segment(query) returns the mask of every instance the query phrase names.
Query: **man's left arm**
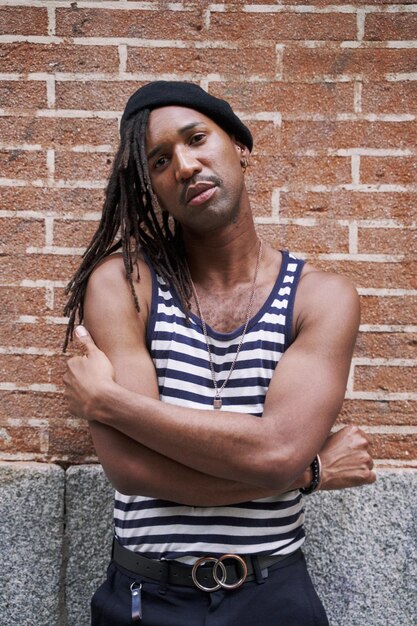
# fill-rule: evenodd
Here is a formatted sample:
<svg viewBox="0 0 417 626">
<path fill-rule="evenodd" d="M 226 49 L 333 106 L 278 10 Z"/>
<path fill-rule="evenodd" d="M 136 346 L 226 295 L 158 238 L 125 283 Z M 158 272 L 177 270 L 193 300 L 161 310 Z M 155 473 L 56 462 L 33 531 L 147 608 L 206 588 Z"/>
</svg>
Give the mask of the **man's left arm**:
<svg viewBox="0 0 417 626">
<path fill-rule="evenodd" d="M 73 412 L 88 419 L 98 420 L 120 431 L 151 449 L 203 473 L 273 489 L 282 490 L 304 471 L 325 442 L 342 404 L 359 320 L 358 296 L 348 281 L 339 277 L 312 271 L 302 279 L 299 289 L 298 330 L 296 339 L 283 356 L 274 374 L 266 398 L 263 418 L 225 411 L 199 410 L 174 406 L 129 391 L 116 384 L 109 374 L 105 355 L 90 345 L 88 358 L 81 362 L 77 357 L 69 362 L 70 371 L 84 386 L 83 400 L 72 406 Z"/>
</svg>

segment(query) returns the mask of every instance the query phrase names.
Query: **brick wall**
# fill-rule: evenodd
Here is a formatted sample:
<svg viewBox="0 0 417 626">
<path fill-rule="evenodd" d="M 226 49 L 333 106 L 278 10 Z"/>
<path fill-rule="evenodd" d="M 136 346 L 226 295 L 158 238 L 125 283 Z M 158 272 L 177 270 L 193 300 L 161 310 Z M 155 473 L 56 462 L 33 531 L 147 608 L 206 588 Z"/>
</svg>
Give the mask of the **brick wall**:
<svg viewBox="0 0 417 626">
<path fill-rule="evenodd" d="M 75 462 L 94 461 L 94 452 L 85 426 L 67 413 L 63 402 L 61 381 L 65 359 L 60 353 L 66 321 L 63 317 L 64 289 L 99 218 L 105 181 L 117 142 L 119 116 L 128 95 L 141 84 L 157 78 L 194 80 L 213 94 L 227 98 L 255 133 L 253 163 L 247 175 L 260 234 L 275 246 L 288 248 L 318 265 L 351 276 L 362 296 L 362 324 L 340 421 L 360 424 L 370 433 L 380 465 L 417 467 L 416 384 L 416 298 L 415 239 L 417 104 L 417 5 L 409 2 L 294 0 L 283 2 L 177 2 L 0 0 L 0 135 L 1 321 L 0 355 L 1 378 L 0 459 Z"/>
</svg>

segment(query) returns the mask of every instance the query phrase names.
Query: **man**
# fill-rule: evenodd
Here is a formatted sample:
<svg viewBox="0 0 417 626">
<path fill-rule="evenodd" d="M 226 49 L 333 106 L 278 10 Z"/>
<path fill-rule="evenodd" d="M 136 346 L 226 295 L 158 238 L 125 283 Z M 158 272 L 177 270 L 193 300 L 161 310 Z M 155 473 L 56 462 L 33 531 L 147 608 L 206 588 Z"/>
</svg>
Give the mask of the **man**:
<svg viewBox="0 0 417 626">
<path fill-rule="evenodd" d="M 329 623 L 308 576 L 300 548 L 304 540 L 302 492 L 372 483 L 375 477 L 365 435 L 357 428 L 348 428 L 328 436 L 342 404 L 359 318 L 358 296 L 347 279 L 317 270 L 288 254 L 258 241 L 244 179 L 252 148 L 252 134 L 225 102 L 188 83 L 156 82 L 143 86 L 129 99 L 121 122 L 121 142 L 109 182 L 102 221 L 70 286 L 68 341 L 77 315 L 86 324 L 75 330 L 86 355 L 70 359 L 64 382 L 71 412 L 88 420 L 99 459 L 116 490 L 114 553 L 107 580 L 92 599 L 92 625 L 125 625 L 141 619 L 145 626 L 251 625 L 305 626 Z"/>
</svg>

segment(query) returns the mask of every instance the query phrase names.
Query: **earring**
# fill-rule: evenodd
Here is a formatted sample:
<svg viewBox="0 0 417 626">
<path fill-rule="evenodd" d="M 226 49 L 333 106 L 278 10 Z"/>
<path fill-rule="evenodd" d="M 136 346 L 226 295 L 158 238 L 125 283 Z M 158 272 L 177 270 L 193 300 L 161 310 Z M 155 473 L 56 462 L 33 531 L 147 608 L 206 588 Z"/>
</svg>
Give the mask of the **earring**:
<svg viewBox="0 0 417 626">
<path fill-rule="evenodd" d="M 248 160 L 245 156 L 241 161 L 241 166 L 243 170 L 244 174 L 248 166 Z"/>
</svg>

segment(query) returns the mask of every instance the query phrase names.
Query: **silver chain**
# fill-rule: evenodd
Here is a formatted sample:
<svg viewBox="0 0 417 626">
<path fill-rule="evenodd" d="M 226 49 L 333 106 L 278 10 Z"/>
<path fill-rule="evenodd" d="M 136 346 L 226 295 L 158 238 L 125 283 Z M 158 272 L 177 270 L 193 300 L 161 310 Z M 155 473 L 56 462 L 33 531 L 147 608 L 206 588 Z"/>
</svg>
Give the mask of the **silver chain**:
<svg viewBox="0 0 417 626">
<path fill-rule="evenodd" d="M 261 240 L 259 244 L 259 248 L 252 287 L 247 309 L 243 331 L 240 338 L 237 350 L 229 371 L 220 389 L 217 384 L 213 361 L 206 324 L 196 290 L 190 274 L 190 279 L 193 293 L 199 315 L 201 320 L 203 332 L 205 339 L 209 360 L 209 364 L 215 393 L 213 401 L 213 409 L 221 409 L 222 405 L 221 395 L 228 382 L 236 364 L 247 330 L 251 317 L 253 304 L 255 295 L 258 272 L 262 255 L 263 242 Z"/>
</svg>

